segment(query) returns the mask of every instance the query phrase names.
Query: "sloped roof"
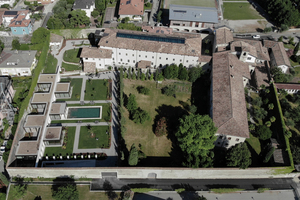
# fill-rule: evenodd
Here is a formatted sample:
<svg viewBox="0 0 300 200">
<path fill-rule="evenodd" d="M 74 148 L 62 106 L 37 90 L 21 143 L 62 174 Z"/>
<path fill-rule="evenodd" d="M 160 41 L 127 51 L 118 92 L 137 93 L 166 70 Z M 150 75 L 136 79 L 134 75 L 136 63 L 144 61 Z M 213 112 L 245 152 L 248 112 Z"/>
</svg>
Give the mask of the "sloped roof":
<svg viewBox="0 0 300 200">
<path fill-rule="evenodd" d="M 221 28 L 217 29 L 216 30 L 215 34 L 216 40 L 216 45 L 224 44 L 228 44 L 233 41 L 233 34 L 228 28 L 224 27 Z"/>
<path fill-rule="evenodd" d="M 83 47 L 80 55 L 81 58 L 112 58 L 112 50 L 108 49 L 99 48 L 95 47 Z"/>
<path fill-rule="evenodd" d="M 144 11 L 144 0 L 120 0 L 119 13 L 119 15 L 143 15 Z"/>
<path fill-rule="evenodd" d="M 91 9 L 89 8 L 93 5 L 95 5 L 95 0 L 76 0 L 73 5 L 73 9 Z"/>
<path fill-rule="evenodd" d="M 63 38 L 62 36 L 55 34 L 51 33 L 50 36 L 50 42 L 56 42 L 54 43 L 61 42 L 62 42 Z"/>
<path fill-rule="evenodd" d="M 275 63 L 276 61 L 277 66 L 284 65 L 291 67 L 291 65 L 288 57 L 283 44 L 282 42 L 277 42 L 268 40 L 264 40 L 263 42 L 265 47 L 268 48 L 270 48 L 274 55 Z"/>
<path fill-rule="evenodd" d="M 11 21 L 9 25 L 9 27 L 28 27 L 31 22 L 31 20 L 29 19 L 25 19 L 26 15 L 28 14 L 29 10 L 26 10 L 22 11 L 18 11 L 18 13 Z"/>
<path fill-rule="evenodd" d="M 98 44 L 101 47 L 111 47 L 125 49 L 129 49 L 143 51 L 165 53 L 183 55 L 196 56 L 201 58 L 201 48 L 202 40 L 201 35 L 197 34 L 182 34 L 184 33 L 168 35 L 164 34 L 153 34 L 145 32 L 131 31 L 125 30 L 109 29 L 105 29 L 104 36 L 100 40 Z M 150 37 L 158 39 L 157 41 L 152 40 L 132 38 L 126 38 L 117 36 L 117 33 L 123 33 L 136 36 L 140 36 L 146 38 Z M 168 42 L 163 42 L 170 40 L 180 40 L 180 43 Z"/>
<path fill-rule="evenodd" d="M 245 99 L 243 81 L 243 77 L 250 78 L 249 68 L 247 64 L 239 61 L 237 57 L 229 52 L 221 52 L 219 53 L 214 53 L 213 57 L 212 74 L 212 117 L 215 124 L 218 129 L 218 133 L 221 134 L 229 135 L 247 138 L 249 137 L 249 133 L 247 116 Z"/>
<path fill-rule="evenodd" d="M 0 68 L 26 68 L 31 67 L 33 61 L 35 57 L 37 51 L 10 51 L 4 50 L 0 55 Z M 16 65 L 7 65 L 7 63 L 16 63 Z"/>
<path fill-rule="evenodd" d="M 300 90 L 300 84 L 296 83 L 273 83 L 275 84 L 277 89 L 291 89 Z"/>
<path fill-rule="evenodd" d="M 169 20 L 184 21 L 200 22 L 213 23 L 218 23 L 218 16 L 217 9 L 215 8 L 203 7 L 189 6 L 179 5 L 175 5 L 171 4 L 169 7 Z"/>
</svg>

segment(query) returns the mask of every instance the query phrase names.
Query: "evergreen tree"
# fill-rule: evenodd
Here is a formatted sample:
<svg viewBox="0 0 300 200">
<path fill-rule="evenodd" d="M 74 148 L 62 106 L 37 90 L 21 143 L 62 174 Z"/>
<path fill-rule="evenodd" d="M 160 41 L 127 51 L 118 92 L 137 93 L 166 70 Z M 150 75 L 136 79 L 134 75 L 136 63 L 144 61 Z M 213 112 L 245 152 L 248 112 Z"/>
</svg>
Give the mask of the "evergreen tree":
<svg viewBox="0 0 300 200">
<path fill-rule="evenodd" d="M 151 82 L 154 78 L 154 76 L 152 72 L 149 79 Z"/>
<path fill-rule="evenodd" d="M 167 65 L 164 69 L 163 71 L 165 79 L 166 78 L 167 79 L 171 79 L 172 78 L 171 73 L 171 67 Z"/>
<path fill-rule="evenodd" d="M 131 79 L 132 79 L 132 72 L 131 74 L 132 70 L 131 67 L 129 67 L 128 72 L 128 78 Z"/>
<path fill-rule="evenodd" d="M 149 78 L 149 70 L 148 68 L 145 76 L 145 80 L 148 80 Z"/>
<path fill-rule="evenodd" d="M 234 167 L 238 167 L 242 169 L 246 169 L 252 162 L 251 158 L 251 154 L 247 146 L 247 143 L 239 143 L 229 149 L 226 156 L 227 164 L 227 166 Z"/>
<path fill-rule="evenodd" d="M 144 81 L 145 79 L 145 74 L 143 73 L 141 73 L 141 80 Z"/>
<path fill-rule="evenodd" d="M 137 80 L 140 80 L 141 76 L 141 70 L 139 69 L 137 69 Z"/>
<path fill-rule="evenodd" d="M 136 166 L 138 163 L 138 150 L 136 148 L 134 142 L 131 147 L 130 154 L 129 152 L 128 164 L 131 166 Z"/>
<path fill-rule="evenodd" d="M 136 80 L 136 73 L 134 67 L 132 70 L 132 80 Z"/>
<path fill-rule="evenodd" d="M 187 80 L 188 78 L 188 73 L 187 69 L 183 67 L 180 71 L 179 74 L 178 78 L 181 80 Z"/>
<path fill-rule="evenodd" d="M 134 94 L 130 94 L 128 99 L 126 107 L 129 112 L 131 113 L 138 108 L 137 105 L 136 98 Z"/>
</svg>

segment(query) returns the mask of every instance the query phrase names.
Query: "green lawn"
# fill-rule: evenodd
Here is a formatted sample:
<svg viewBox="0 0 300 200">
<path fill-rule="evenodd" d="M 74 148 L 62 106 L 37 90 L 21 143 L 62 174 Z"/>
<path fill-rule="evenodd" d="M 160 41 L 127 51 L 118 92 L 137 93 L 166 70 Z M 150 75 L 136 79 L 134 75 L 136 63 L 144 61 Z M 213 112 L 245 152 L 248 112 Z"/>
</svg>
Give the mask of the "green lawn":
<svg viewBox="0 0 300 200">
<path fill-rule="evenodd" d="M 68 153 L 69 155 L 73 153 L 73 148 L 75 135 L 76 127 L 67 127 L 68 129 L 68 134 L 67 132 L 68 137 L 67 146 L 66 144 L 66 149 L 62 149 L 62 147 L 46 147 L 44 154 L 44 155 L 48 154 L 50 156 L 55 155 L 59 155 L 61 153 L 63 156 L 67 154 Z"/>
<path fill-rule="evenodd" d="M 54 199 L 52 197 L 51 185 L 28 185 L 27 187 L 27 191 L 26 195 L 21 199 L 24 200 L 32 200 L 39 196 L 44 200 L 50 200 Z M 93 199 L 110 200 L 105 192 L 91 192 L 89 187 L 91 186 L 87 185 L 77 185 L 77 189 L 79 193 L 79 200 L 89 200 Z M 18 200 L 12 196 L 10 192 L 8 198 L 10 200 Z M 117 192 L 116 195 L 119 199 L 121 193 Z M 11 189 L 15 186 L 11 185 L 10 189 Z"/>
<path fill-rule="evenodd" d="M 79 63 L 80 59 L 78 54 L 80 49 L 81 48 L 76 48 L 74 49 L 68 50 L 64 52 L 63 59 L 63 60 L 68 62 Z"/>
<path fill-rule="evenodd" d="M 169 5 L 172 4 L 181 5 L 192 6 L 209 7 L 215 7 L 215 1 L 213 0 L 187 0 L 189 1 L 183 0 L 165 0 L 166 4 L 166 9 L 169 9 Z"/>
<path fill-rule="evenodd" d="M 61 79 L 61 82 L 65 82 L 69 80 L 71 81 L 70 85 L 72 86 L 70 87 L 73 87 L 72 95 L 71 98 L 65 99 L 58 99 L 55 101 L 79 101 L 80 99 L 82 83 L 82 79 L 80 78 L 72 78 L 68 79 Z"/>
<path fill-rule="evenodd" d="M 71 71 L 80 70 L 83 68 L 81 66 L 70 64 L 62 62 L 62 68 L 66 69 L 64 70 L 67 71 Z"/>
<path fill-rule="evenodd" d="M 84 100 L 107 100 L 108 86 L 109 85 L 108 80 L 104 79 L 105 80 L 87 80 L 86 83 L 86 91 L 85 95 Z"/>
<path fill-rule="evenodd" d="M 89 131 L 87 126 L 81 126 L 80 132 L 79 143 L 78 148 L 81 149 L 101 148 L 109 148 L 110 144 L 110 140 L 109 126 L 91 126 L 92 133 L 94 133 L 94 136 L 91 136 L 91 134 Z M 107 130 L 108 134 L 106 134 L 106 132 Z M 95 139 L 98 138 L 98 140 Z"/>
<path fill-rule="evenodd" d="M 139 107 L 149 113 L 151 120 L 147 121 L 143 124 L 137 124 L 129 119 L 129 113 L 125 107 L 124 117 L 126 118 L 126 122 L 125 126 L 127 131 L 124 135 L 124 137 L 128 151 L 134 142 L 137 147 L 140 143 L 143 147 L 143 151 L 147 156 L 158 157 L 170 157 L 170 153 L 172 150 L 172 141 L 166 136 L 156 137 L 153 131 L 153 125 L 156 117 L 159 113 L 169 119 L 171 124 L 175 119 L 175 121 L 184 114 L 187 114 L 182 105 L 181 107 L 180 100 L 190 106 L 189 100 L 191 97 L 191 92 L 176 92 L 176 98 L 169 96 L 163 95 L 160 88 L 165 86 L 164 85 L 168 81 L 165 81 L 157 87 L 156 83 L 153 81 L 136 81 L 124 79 L 124 92 L 128 97 L 131 92 L 136 96 L 137 103 Z M 150 89 L 150 94 L 148 95 L 139 94 L 136 87 L 140 85 Z M 188 86 L 192 83 L 187 82 Z M 177 126 L 174 124 L 168 125 L 173 126 Z"/>
<path fill-rule="evenodd" d="M 151 10 L 153 5 L 154 4 L 150 4 L 150 6 L 148 8 L 145 4 L 144 6 L 144 10 Z"/>
<path fill-rule="evenodd" d="M 57 63 L 57 59 L 50 53 L 48 53 L 45 64 L 45 67 L 43 73 L 53 74 L 56 73 Z"/>
<path fill-rule="evenodd" d="M 247 137 L 246 142 L 248 142 L 255 151 L 257 154 L 258 155 L 259 155 L 261 151 L 261 147 L 259 139 L 256 137 L 254 137 L 250 132 L 250 138 L 248 138 Z"/>
<path fill-rule="evenodd" d="M 117 2 L 113 2 L 115 3 L 110 4 L 112 3 L 108 3 L 107 6 L 108 7 L 116 7 Z"/>
<path fill-rule="evenodd" d="M 111 113 L 110 104 L 108 103 L 101 104 L 99 103 L 97 104 L 91 105 L 87 104 L 83 105 L 77 104 L 67 104 L 68 107 L 79 106 L 102 106 L 102 118 L 99 120 L 93 119 L 81 120 L 79 121 L 86 122 L 93 122 L 97 121 L 104 122 L 109 122 L 111 117 Z M 53 124 L 62 123 L 76 123 L 80 120 L 54 120 L 50 122 Z"/>
<path fill-rule="evenodd" d="M 284 42 L 284 47 L 288 49 L 294 49 L 296 47 L 294 45 L 290 44 L 285 44 Z"/>
<path fill-rule="evenodd" d="M 296 72 L 295 78 L 296 77 L 300 77 L 300 67 L 296 67 L 294 68 Z"/>
<path fill-rule="evenodd" d="M 259 14 L 253 7 L 250 3 L 225 3 L 223 4 L 224 10 L 224 18 L 230 20 L 240 20 L 257 19 L 264 19 Z"/>
</svg>

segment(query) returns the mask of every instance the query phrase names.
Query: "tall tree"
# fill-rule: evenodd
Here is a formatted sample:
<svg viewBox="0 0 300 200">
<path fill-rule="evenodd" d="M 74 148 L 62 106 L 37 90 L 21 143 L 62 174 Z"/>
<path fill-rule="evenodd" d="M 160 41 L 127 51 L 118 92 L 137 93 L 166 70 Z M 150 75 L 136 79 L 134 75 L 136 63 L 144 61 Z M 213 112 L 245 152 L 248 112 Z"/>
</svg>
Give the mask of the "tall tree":
<svg viewBox="0 0 300 200">
<path fill-rule="evenodd" d="M 211 167 L 213 160 L 213 154 L 211 150 L 214 148 L 214 143 L 216 139 L 215 132 L 216 134 L 217 129 L 214 124 L 211 118 L 207 115 L 198 115 L 191 114 L 185 116 L 179 120 L 179 126 L 178 131 L 174 134 L 177 138 L 179 145 L 185 156 L 187 160 L 183 164 L 189 167 Z"/>
<path fill-rule="evenodd" d="M 13 39 L 12 44 L 12 49 L 14 49 L 19 50 L 20 48 L 20 44 L 19 39 Z"/>
<path fill-rule="evenodd" d="M 190 82 L 194 82 L 199 78 L 200 78 L 203 73 L 203 72 L 202 68 L 198 67 L 191 67 L 193 68 L 189 69 L 189 80 Z"/>
<path fill-rule="evenodd" d="M 33 34 L 31 40 L 32 44 L 39 44 L 44 42 L 46 38 L 50 33 L 49 30 L 46 29 L 42 27 L 39 28 L 33 32 Z"/>
<path fill-rule="evenodd" d="M 226 156 L 227 164 L 227 166 L 236 167 L 240 167 L 238 168 L 244 169 L 248 168 L 249 164 L 250 166 L 252 162 L 251 158 L 251 154 L 248 148 L 246 143 L 239 143 L 229 149 Z"/>
<path fill-rule="evenodd" d="M 264 125 L 259 125 L 261 126 L 258 126 L 256 133 L 258 135 L 259 139 L 263 140 L 267 140 L 267 139 L 271 138 L 272 134 L 272 132 L 268 127 Z"/>
<path fill-rule="evenodd" d="M 73 27 L 77 27 L 81 25 L 86 25 L 90 23 L 90 21 L 89 17 L 86 16 L 86 12 L 82 10 L 75 10 L 71 11 L 70 15 L 71 15 L 70 19 L 70 23 Z"/>
<path fill-rule="evenodd" d="M 132 112 L 138 108 L 137 105 L 136 98 L 134 94 L 130 94 L 128 100 L 126 107 L 129 112 L 131 113 Z"/>
</svg>

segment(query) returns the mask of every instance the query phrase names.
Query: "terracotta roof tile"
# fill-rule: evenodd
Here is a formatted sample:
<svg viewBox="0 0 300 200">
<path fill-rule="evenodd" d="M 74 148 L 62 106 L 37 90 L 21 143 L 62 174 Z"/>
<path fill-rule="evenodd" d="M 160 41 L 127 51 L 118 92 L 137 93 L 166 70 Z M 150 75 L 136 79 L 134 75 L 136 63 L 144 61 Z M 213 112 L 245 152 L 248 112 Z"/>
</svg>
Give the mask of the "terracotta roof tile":
<svg viewBox="0 0 300 200">
<path fill-rule="evenodd" d="M 80 57 L 83 58 L 112 58 L 112 50 L 100 48 L 94 47 L 83 47 L 81 53 Z"/>
<path fill-rule="evenodd" d="M 274 55 L 275 63 L 276 61 L 277 66 L 284 65 L 291 67 L 291 65 L 288 57 L 283 44 L 282 42 L 277 42 L 268 40 L 264 40 L 264 45 L 266 48 L 270 48 Z"/>
<path fill-rule="evenodd" d="M 277 89 L 291 89 L 300 90 L 300 84 L 294 83 L 273 83 L 275 84 Z"/>
<path fill-rule="evenodd" d="M 245 99 L 243 81 L 244 77 L 250 78 L 249 68 L 247 64 L 240 61 L 238 59 L 236 56 L 228 52 L 221 52 L 219 53 L 214 53 L 213 57 L 212 76 L 212 114 L 213 120 L 215 124 L 218 129 L 218 133 L 222 134 L 235 136 L 249 138 L 249 133 Z"/>
<path fill-rule="evenodd" d="M 218 28 L 220 29 L 216 29 L 216 35 L 215 33 L 216 40 L 216 44 L 218 45 L 223 44 L 227 44 L 233 41 L 233 35 L 231 31 L 227 28 Z"/>
</svg>

